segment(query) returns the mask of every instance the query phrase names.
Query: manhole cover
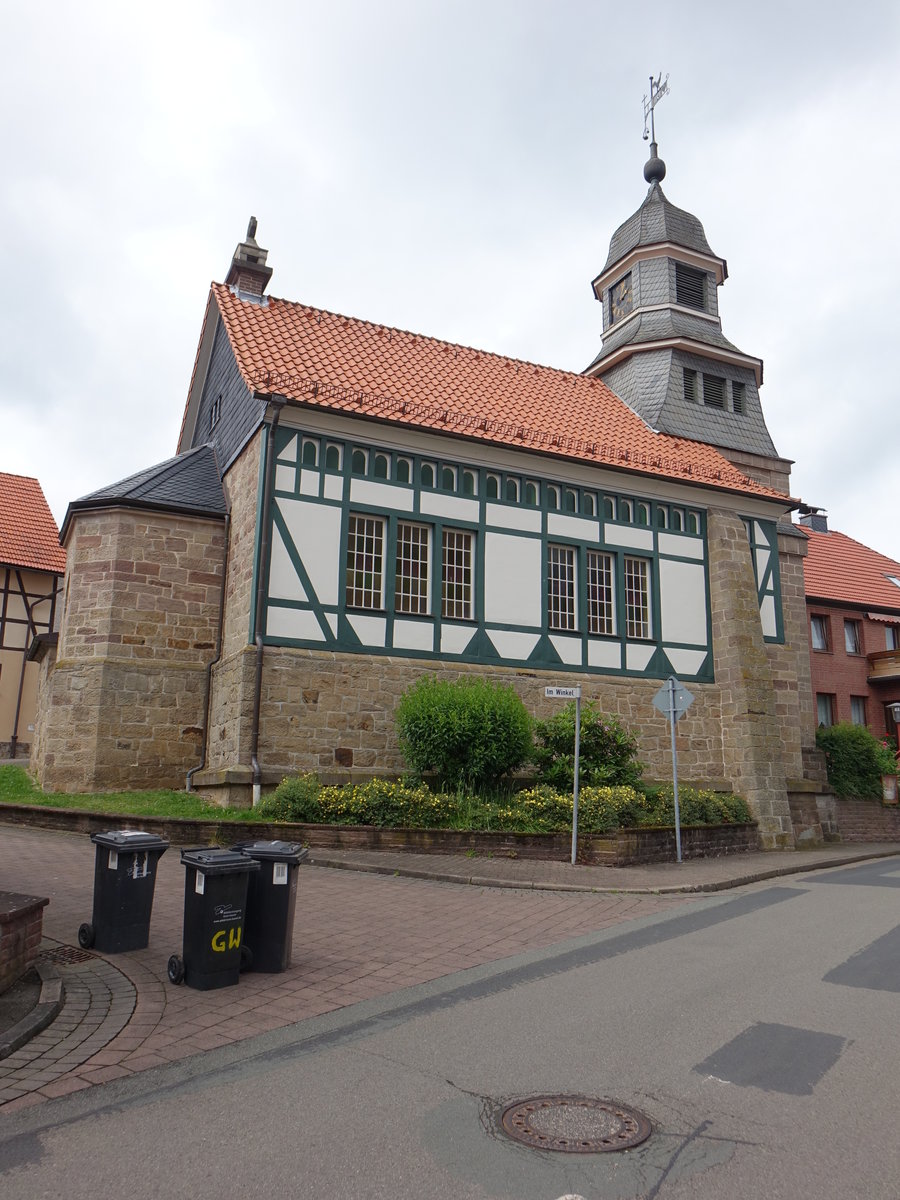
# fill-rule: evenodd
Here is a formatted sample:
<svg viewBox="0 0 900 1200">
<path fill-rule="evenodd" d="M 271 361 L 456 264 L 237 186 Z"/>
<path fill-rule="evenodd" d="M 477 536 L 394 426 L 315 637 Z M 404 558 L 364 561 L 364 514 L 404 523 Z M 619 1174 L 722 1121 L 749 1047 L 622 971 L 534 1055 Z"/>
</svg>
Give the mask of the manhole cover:
<svg viewBox="0 0 900 1200">
<path fill-rule="evenodd" d="M 62 945 L 41 951 L 40 957 L 48 961 L 69 964 L 80 963 L 92 960 L 96 956 L 91 952 L 75 947 Z"/>
<path fill-rule="evenodd" d="M 586 1096 L 541 1096 L 515 1102 L 502 1109 L 501 1127 L 508 1136 L 533 1148 L 574 1153 L 594 1153 L 624 1150 L 638 1145 L 648 1138 L 653 1129 L 649 1119 L 638 1111 L 609 1100 L 601 1100 L 587 1097 Z"/>
</svg>

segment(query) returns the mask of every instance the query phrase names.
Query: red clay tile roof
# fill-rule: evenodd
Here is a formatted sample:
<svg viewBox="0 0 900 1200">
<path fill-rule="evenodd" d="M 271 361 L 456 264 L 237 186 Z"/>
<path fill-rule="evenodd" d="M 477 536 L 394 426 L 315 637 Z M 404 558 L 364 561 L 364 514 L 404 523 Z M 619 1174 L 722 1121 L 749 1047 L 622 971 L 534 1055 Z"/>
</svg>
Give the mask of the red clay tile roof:
<svg viewBox="0 0 900 1200">
<path fill-rule="evenodd" d="M 0 564 L 62 574 L 66 569 L 66 553 L 59 544 L 58 530 L 37 478 L 0 473 Z"/>
<path fill-rule="evenodd" d="M 900 613 L 900 587 L 890 582 L 887 575 L 900 579 L 900 564 L 837 531 L 821 532 L 801 527 L 808 540 L 808 554 L 804 562 L 805 591 L 807 598 L 845 602 L 861 607 L 890 608 Z"/>
<path fill-rule="evenodd" d="M 213 283 L 213 291 L 241 373 L 248 386 L 308 405 L 560 456 L 760 496 L 783 498 L 783 494 L 748 479 L 711 446 L 654 432 L 600 380 L 457 345 L 270 297 L 262 304 L 241 300 L 226 286 Z"/>
</svg>

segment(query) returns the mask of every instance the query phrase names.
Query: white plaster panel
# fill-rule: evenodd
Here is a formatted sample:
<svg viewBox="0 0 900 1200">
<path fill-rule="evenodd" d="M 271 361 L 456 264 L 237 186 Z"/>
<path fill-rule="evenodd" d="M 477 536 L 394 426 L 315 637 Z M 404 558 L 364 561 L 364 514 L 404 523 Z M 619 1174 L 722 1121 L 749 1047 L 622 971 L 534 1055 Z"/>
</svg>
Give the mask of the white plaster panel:
<svg viewBox="0 0 900 1200">
<path fill-rule="evenodd" d="M 754 541 L 763 545 L 768 545 L 768 538 L 764 529 L 758 521 L 754 521 L 754 528 L 755 532 Z"/>
<path fill-rule="evenodd" d="M 655 647 L 644 644 L 636 644 L 626 643 L 626 668 L 630 670 L 640 671 L 645 669 L 653 655 Z"/>
<path fill-rule="evenodd" d="M 515 660 L 527 660 L 539 640 L 539 635 L 505 630 L 496 630 L 488 629 L 487 632 L 490 639 L 502 657 Z"/>
<path fill-rule="evenodd" d="M 278 456 L 278 461 L 289 463 L 296 463 L 298 450 L 298 439 L 296 435 L 290 439 L 290 440 Z"/>
<path fill-rule="evenodd" d="M 589 640 L 588 645 L 588 662 L 590 666 L 613 669 L 617 670 L 621 669 L 621 644 L 614 642 L 595 641 Z"/>
<path fill-rule="evenodd" d="M 365 645 L 384 647 L 386 638 L 386 619 L 382 617 L 377 617 L 354 614 L 348 614 L 348 621 L 361 641 Z"/>
<path fill-rule="evenodd" d="M 704 546 L 703 541 L 697 538 L 680 535 L 676 533 L 669 533 L 660 531 L 658 535 L 658 544 L 660 553 L 696 559 L 704 559 Z"/>
<path fill-rule="evenodd" d="M 273 534 L 268 590 L 269 599 L 306 601 L 308 597 L 292 563 L 279 530 L 275 527 Z"/>
<path fill-rule="evenodd" d="M 294 493 L 296 487 L 296 469 L 292 466 L 276 464 L 275 471 L 275 489 L 278 491 Z"/>
<path fill-rule="evenodd" d="M 324 634 L 314 613 L 309 610 L 278 608 L 270 607 L 267 611 L 266 632 L 269 637 L 287 638 L 310 641 L 325 641 Z"/>
<path fill-rule="evenodd" d="M 413 507 L 413 491 L 407 487 L 355 478 L 351 480 L 350 495 L 351 502 L 381 506 L 409 512 Z"/>
<path fill-rule="evenodd" d="M 667 656 L 675 672 L 680 676 L 695 676 L 700 669 L 706 657 L 706 651 L 688 650 L 690 649 L 664 647 Z"/>
<path fill-rule="evenodd" d="M 441 653 L 462 654 L 473 638 L 475 631 L 471 626 L 465 626 L 451 625 L 444 623 L 441 628 Z"/>
<path fill-rule="evenodd" d="M 320 479 L 319 472 L 308 469 L 302 469 L 300 480 L 300 493 L 304 495 L 317 497 L 319 493 L 319 485 Z"/>
<path fill-rule="evenodd" d="M 550 635 L 550 640 L 563 662 L 572 665 L 582 665 L 582 640 L 578 638 L 573 638 L 556 635 Z"/>
<path fill-rule="evenodd" d="M 615 545 L 639 550 L 652 551 L 653 547 L 653 531 L 647 528 L 641 527 L 618 526 L 608 522 L 605 525 L 605 544 L 610 545 Z"/>
<path fill-rule="evenodd" d="M 335 501 L 341 501 L 343 497 L 343 476 L 327 474 L 325 478 L 324 489 L 324 494 L 325 498 Z"/>
<path fill-rule="evenodd" d="M 760 606 L 760 615 L 763 634 L 767 637 L 777 637 L 777 624 L 775 602 L 773 595 L 764 596 Z"/>
<path fill-rule="evenodd" d="M 277 498 L 277 502 L 320 604 L 337 605 L 340 577 L 340 545 L 341 509 L 306 501 Z"/>
<path fill-rule="evenodd" d="M 769 564 L 771 553 L 768 548 L 759 546 L 755 550 L 757 579 L 761 583 L 764 577 L 765 572 Z"/>
<path fill-rule="evenodd" d="M 498 504 L 488 503 L 486 507 L 486 523 L 491 526 L 540 533 L 542 529 L 542 518 L 539 510 L 517 508 Z"/>
<path fill-rule="evenodd" d="M 703 565 L 664 559 L 659 560 L 661 627 L 663 641 L 682 642 L 707 645 L 707 621 L 705 583 L 705 573 Z"/>
<path fill-rule="evenodd" d="M 540 540 L 488 532 L 485 539 L 485 593 L 484 608 L 486 621 L 491 622 L 539 627 L 541 622 L 541 545 Z"/>
<path fill-rule="evenodd" d="M 432 651 L 434 643 L 434 629 L 431 622 L 423 621 L 401 621 L 395 619 L 393 629 L 393 646 L 396 648 L 426 651 Z"/>
<path fill-rule="evenodd" d="M 552 536 L 562 536 L 589 542 L 599 542 L 600 530 L 599 521 L 582 518 L 553 512 L 548 515 L 548 533 Z"/>
<path fill-rule="evenodd" d="M 419 505 L 421 513 L 450 519 L 471 522 L 478 522 L 480 507 L 478 501 L 474 499 L 423 492 L 420 495 Z"/>
<path fill-rule="evenodd" d="M 338 613 L 327 612 L 325 615 L 331 629 L 333 635 L 337 638 L 338 620 Z"/>
</svg>

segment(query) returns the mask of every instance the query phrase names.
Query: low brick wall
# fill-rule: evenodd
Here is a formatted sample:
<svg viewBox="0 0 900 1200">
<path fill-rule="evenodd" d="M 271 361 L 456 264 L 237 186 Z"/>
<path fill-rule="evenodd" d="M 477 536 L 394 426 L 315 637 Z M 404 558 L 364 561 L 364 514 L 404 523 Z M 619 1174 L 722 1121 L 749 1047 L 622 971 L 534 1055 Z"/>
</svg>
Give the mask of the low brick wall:
<svg viewBox="0 0 900 1200">
<path fill-rule="evenodd" d="M 886 806 L 877 800 L 844 799 L 836 797 L 834 801 L 836 821 L 841 842 L 900 842 L 900 806 Z"/>
<path fill-rule="evenodd" d="M 408 829 L 292 823 L 222 822 L 193 819 L 157 819 L 50 808 L 36 805 L 0 805 L 0 821 L 86 833 L 125 828 L 154 831 L 179 846 L 228 845 L 247 840 L 277 839 L 301 842 L 313 848 L 375 850 L 443 854 L 470 854 L 487 856 L 568 861 L 571 855 L 571 833 L 537 834 Z M 579 837 L 578 861 L 616 866 L 676 860 L 674 828 L 648 828 L 617 831 L 608 835 L 587 834 Z M 686 826 L 681 829 L 683 858 L 712 857 L 759 850 L 758 824 L 753 823 L 715 827 Z"/>
<path fill-rule="evenodd" d="M 9 988 L 28 971 L 37 957 L 41 946 L 43 909 L 49 903 L 49 899 L 14 893 L 0 892 L 0 993 Z"/>
</svg>

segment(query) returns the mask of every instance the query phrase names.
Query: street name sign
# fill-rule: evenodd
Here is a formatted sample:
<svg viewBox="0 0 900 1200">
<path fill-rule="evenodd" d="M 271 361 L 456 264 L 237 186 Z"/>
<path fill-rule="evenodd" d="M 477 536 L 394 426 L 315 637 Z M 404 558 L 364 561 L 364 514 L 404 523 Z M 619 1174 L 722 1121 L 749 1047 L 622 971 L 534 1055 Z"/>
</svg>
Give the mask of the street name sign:
<svg viewBox="0 0 900 1200">
<path fill-rule="evenodd" d="M 547 686 L 544 691 L 545 697 L 551 698 L 568 699 L 579 699 L 581 696 L 581 687 Z"/>
</svg>

